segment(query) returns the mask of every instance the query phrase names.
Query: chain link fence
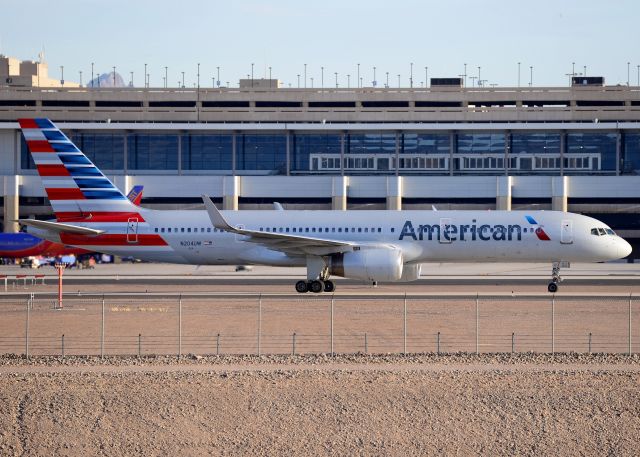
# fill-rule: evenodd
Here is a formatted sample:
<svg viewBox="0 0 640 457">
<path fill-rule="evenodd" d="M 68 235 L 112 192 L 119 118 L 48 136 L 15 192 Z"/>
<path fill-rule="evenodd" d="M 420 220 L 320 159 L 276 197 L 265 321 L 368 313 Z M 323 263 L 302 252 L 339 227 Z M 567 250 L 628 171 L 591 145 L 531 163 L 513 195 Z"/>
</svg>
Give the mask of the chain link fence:
<svg viewBox="0 0 640 457">
<path fill-rule="evenodd" d="M 100 355 L 267 354 L 352 353 L 489 352 L 582 352 L 631 353 L 640 352 L 640 297 L 616 295 L 579 296 L 523 295 L 416 295 L 396 296 L 373 295 L 368 296 L 326 295 L 316 296 L 260 295 L 228 296 L 212 294 L 197 296 L 138 294 L 130 296 L 64 296 L 64 307 L 60 308 L 56 299 L 44 294 L 33 294 L 18 298 L 0 298 L 0 353 L 34 355 Z"/>
</svg>

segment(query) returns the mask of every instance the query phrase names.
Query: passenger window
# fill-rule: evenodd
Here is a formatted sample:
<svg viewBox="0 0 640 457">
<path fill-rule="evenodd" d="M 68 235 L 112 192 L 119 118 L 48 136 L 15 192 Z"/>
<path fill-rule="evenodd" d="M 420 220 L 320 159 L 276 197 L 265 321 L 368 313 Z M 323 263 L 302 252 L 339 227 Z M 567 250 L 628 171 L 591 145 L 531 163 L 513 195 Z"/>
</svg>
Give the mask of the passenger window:
<svg viewBox="0 0 640 457">
<path fill-rule="evenodd" d="M 171 228 L 169 228 L 167 229 L 170 234 L 171 232 Z"/>
<path fill-rule="evenodd" d="M 157 234 L 158 232 L 158 228 L 155 228 L 154 230 Z"/>
<path fill-rule="evenodd" d="M 391 229 L 391 233 L 394 233 L 395 232 L 395 228 L 392 227 Z"/>
<path fill-rule="evenodd" d="M 358 229 L 358 233 L 361 233 L 362 232 L 362 228 L 359 227 Z"/>
<path fill-rule="evenodd" d="M 185 228 L 183 227 L 179 230 L 183 233 L 185 232 Z"/>
<path fill-rule="evenodd" d="M 279 229 L 278 227 L 278 230 L 281 234 L 283 231 L 282 227 L 281 226 Z"/>
<path fill-rule="evenodd" d="M 288 226 L 285 231 L 287 232 L 285 233 L 289 233 L 289 229 L 290 230 Z"/>
<path fill-rule="evenodd" d="M 338 232 L 341 233 L 342 233 L 342 228 L 338 228 Z"/>
<path fill-rule="evenodd" d="M 378 230 L 378 233 L 381 233 L 381 228 L 378 228 L 377 232 Z"/>
<path fill-rule="evenodd" d="M 309 227 L 305 228 L 305 232 L 308 233 L 309 232 L 309 228 L 307 228 Z"/>
<path fill-rule="evenodd" d="M 366 228 L 365 229 L 365 233 L 368 233 L 368 230 L 370 229 Z"/>
<path fill-rule="evenodd" d="M 209 233 L 211 232 L 211 228 L 209 226 L 207 229 L 208 234 Z"/>
<path fill-rule="evenodd" d="M 187 228 L 187 232 L 190 233 L 191 233 L 191 228 Z"/>
<path fill-rule="evenodd" d="M 591 234 L 597 236 L 599 236 L 598 229 L 596 228 L 592 228 L 591 230 Z"/>
<path fill-rule="evenodd" d="M 316 232 L 316 228 L 314 226 L 312 229 L 312 232 Z"/>
<path fill-rule="evenodd" d="M 352 234 L 353 233 L 355 232 L 355 228 L 353 226 L 351 229 Z"/>
<path fill-rule="evenodd" d="M 333 232 L 331 233 L 335 233 L 335 227 L 332 227 L 331 231 Z"/>
<path fill-rule="evenodd" d="M 329 232 L 329 228 L 325 228 L 325 233 L 328 233 Z"/>
<path fill-rule="evenodd" d="M 295 233 L 296 233 L 296 229 L 295 227 L 291 230 Z"/>
<path fill-rule="evenodd" d="M 602 228 L 598 228 L 598 230 L 600 234 L 601 235 L 605 235 L 606 233 L 604 229 Z"/>
</svg>

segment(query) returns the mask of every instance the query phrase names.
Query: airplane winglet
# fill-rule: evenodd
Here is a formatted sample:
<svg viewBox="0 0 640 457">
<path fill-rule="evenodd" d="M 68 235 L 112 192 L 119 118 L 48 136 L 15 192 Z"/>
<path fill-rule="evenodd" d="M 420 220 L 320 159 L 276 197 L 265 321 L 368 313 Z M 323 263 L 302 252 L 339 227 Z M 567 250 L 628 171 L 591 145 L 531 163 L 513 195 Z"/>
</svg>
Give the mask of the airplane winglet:
<svg viewBox="0 0 640 457">
<path fill-rule="evenodd" d="M 227 231 L 234 232 L 237 230 L 229 224 L 212 201 L 209 196 L 203 194 L 201 196 L 210 219 L 214 227 Z"/>
</svg>

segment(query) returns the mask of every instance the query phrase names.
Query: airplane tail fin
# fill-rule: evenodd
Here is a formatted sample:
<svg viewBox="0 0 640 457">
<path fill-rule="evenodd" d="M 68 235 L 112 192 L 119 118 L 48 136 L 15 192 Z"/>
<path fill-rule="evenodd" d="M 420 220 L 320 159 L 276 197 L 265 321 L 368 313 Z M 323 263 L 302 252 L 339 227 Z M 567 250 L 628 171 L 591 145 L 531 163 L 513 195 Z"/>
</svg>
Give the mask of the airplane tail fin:
<svg viewBox="0 0 640 457">
<path fill-rule="evenodd" d="M 48 119 L 19 119 L 18 121 L 30 152 L 33 158 L 50 202 L 58 220 L 85 219 L 88 215 L 107 214 L 112 215 L 120 213 L 138 212 L 138 208 L 90 161 L 82 151 L 78 148 Z"/>
</svg>

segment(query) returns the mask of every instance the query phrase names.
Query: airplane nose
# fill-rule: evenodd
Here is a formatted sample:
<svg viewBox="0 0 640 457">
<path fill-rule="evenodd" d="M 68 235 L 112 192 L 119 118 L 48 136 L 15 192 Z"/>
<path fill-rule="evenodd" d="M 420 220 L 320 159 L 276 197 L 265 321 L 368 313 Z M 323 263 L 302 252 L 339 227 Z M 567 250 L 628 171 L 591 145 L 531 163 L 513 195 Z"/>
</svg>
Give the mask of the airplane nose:
<svg viewBox="0 0 640 457">
<path fill-rule="evenodd" d="M 630 255 L 632 251 L 632 247 L 631 246 L 626 240 L 622 239 L 620 239 L 618 245 L 618 252 L 619 258 L 624 258 Z"/>
</svg>

